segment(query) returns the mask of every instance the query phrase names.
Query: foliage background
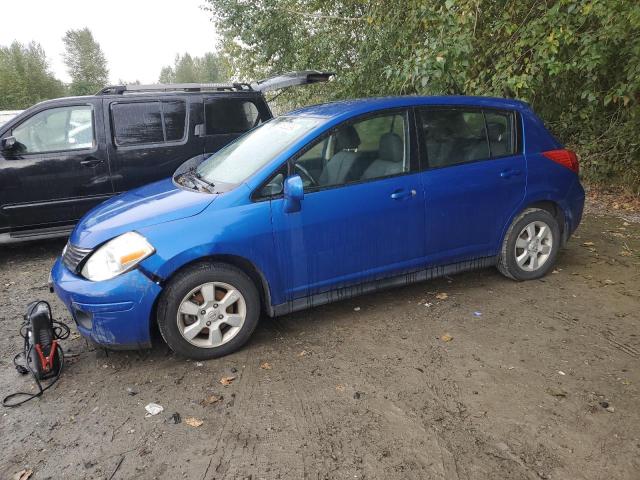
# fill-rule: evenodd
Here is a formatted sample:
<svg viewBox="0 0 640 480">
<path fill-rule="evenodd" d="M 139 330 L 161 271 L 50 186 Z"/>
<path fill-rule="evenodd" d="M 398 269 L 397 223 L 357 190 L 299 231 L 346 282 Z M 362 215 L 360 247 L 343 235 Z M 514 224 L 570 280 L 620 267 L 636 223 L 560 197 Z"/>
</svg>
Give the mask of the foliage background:
<svg viewBox="0 0 640 480">
<path fill-rule="evenodd" d="M 286 107 L 334 99 L 396 94 L 455 94 L 488 95 L 518 98 L 529 102 L 560 140 L 577 150 L 582 159 L 583 175 L 590 181 L 611 184 L 622 184 L 639 193 L 640 186 L 640 2 L 617 0 L 331 0 L 207 0 L 210 12 L 221 36 L 220 49 L 236 79 L 252 79 L 296 69 L 323 69 L 337 72 L 336 80 L 328 85 L 292 90 L 281 97 Z"/>
</svg>

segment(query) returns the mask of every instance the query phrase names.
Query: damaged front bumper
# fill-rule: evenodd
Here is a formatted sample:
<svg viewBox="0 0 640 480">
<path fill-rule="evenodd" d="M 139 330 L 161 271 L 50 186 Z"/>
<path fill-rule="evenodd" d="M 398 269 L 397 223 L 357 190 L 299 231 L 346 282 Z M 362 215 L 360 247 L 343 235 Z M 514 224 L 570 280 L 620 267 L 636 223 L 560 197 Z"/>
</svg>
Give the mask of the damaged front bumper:
<svg viewBox="0 0 640 480">
<path fill-rule="evenodd" d="M 151 318 L 156 300 L 162 288 L 139 270 L 135 269 L 109 280 L 98 282 L 92 282 L 70 272 L 58 258 L 52 269 L 50 276 L 50 285 L 69 310 L 77 326 L 79 332 L 96 343 L 109 348 L 120 349 L 130 349 L 147 348 L 151 346 Z"/>
</svg>

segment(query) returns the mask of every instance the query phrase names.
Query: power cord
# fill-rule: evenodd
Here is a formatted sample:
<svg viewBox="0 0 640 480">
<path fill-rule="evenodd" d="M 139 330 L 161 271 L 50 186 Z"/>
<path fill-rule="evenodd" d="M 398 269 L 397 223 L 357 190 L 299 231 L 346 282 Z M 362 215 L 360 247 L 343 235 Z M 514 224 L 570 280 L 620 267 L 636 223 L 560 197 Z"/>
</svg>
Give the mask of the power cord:
<svg viewBox="0 0 640 480">
<path fill-rule="evenodd" d="M 70 329 L 66 324 L 53 320 L 51 309 L 50 305 L 45 301 L 40 300 L 30 304 L 26 314 L 25 319 L 19 330 L 19 334 L 24 340 L 23 351 L 14 356 L 13 362 L 16 369 L 22 376 L 31 373 L 38 387 L 39 391 L 35 394 L 23 392 L 15 392 L 5 397 L 2 402 L 2 406 L 10 408 L 19 406 L 35 398 L 42 396 L 44 392 L 50 388 L 59 380 L 64 366 L 64 353 L 62 347 L 57 342 L 53 343 L 55 351 L 48 354 L 53 359 L 55 355 L 59 355 L 59 365 L 55 374 L 47 385 L 43 387 L 41 380 L 36 372 L 32 369 L 30 358 L 36 345 L 30 344 L 29 335 L 29 329 L 32 328 L 30 318 L 36 308 L 43 304 L 47 306 L 50 321 L 50 325 L 53 336 L 52 340 L 63 340 L 69 337 L 70 333 Z M 24 360 L 24 365 L 18 363 L 18 359 L 22 356 Z M 26 397 L 12 403 L 11 400 L 20 397 Z M 36 346 L 40 349 L 40 345 Z"/>
</svg>

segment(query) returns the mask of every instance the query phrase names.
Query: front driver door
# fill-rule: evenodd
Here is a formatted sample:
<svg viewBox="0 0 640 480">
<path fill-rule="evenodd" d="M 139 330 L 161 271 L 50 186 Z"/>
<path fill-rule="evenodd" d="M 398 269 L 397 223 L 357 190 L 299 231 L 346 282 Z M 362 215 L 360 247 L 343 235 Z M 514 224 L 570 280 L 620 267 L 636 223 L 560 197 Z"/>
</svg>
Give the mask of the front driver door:
<svg viewBox="0 0 640 480">
<path fill-rule="evenodd" d="M 424 210 L 423 191 L 415 163 L 409 112 L 395 110 L 343 124 L 317 142 L 312 144 L 289 163 L 289 175 L 296 174 L 301 176 L 305 185 L 305 192 L 300 211 L 291 213 L 284 212 L 284 199 L 273 199 L 271 203 L 276 249 L 284 279 L 287 301 L 370 280 L 374 280 L 416 269 L 424 262 Z M 315 164 L 318 151 L 328 152 L 324 168 L 326 172 L 316 176 L 308 170 L 309 162 Z M 348 129 L 351 142 L 338 152 L 335 139 L 341 129 Z"/>
<path fill-rule="evenodd" d="M 91 208 L 109 197 L 113 193 L 104 144 L 104 135 L 100 121 L 100 104 L 89 101 L 77 104 L 46 108 L 35 113 L 13 128 L 10 133 L 17 140 L 13 150 L 3 152 L 2 179 L 0 198 L 2 211 L 8 219 L 12 231 L 24 229 L 48 227 L 54 228 L 72 224 Z"/>
</svg>

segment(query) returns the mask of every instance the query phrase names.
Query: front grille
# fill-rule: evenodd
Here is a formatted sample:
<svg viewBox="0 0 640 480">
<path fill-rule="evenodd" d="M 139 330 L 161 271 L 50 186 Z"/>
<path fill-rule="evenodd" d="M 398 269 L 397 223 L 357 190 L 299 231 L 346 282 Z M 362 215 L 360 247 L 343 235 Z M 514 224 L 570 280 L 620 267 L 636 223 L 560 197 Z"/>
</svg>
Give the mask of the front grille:
<svg viewBox="0 0 640 480">
<path fill-rule="evenodd" d="M 65 266 L 71 271 L 77 274 L 79 267 L 82 263 L 93 250 L 90 248 L 81 248 L 74 245 L 68 242 L 64 250 L 62 259 Z"/>
</svg>

